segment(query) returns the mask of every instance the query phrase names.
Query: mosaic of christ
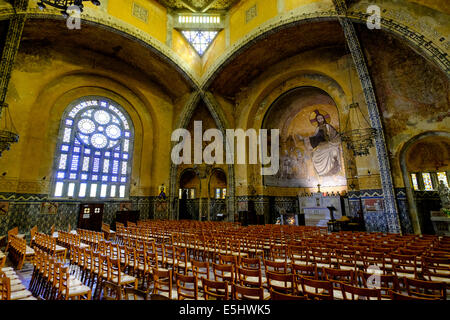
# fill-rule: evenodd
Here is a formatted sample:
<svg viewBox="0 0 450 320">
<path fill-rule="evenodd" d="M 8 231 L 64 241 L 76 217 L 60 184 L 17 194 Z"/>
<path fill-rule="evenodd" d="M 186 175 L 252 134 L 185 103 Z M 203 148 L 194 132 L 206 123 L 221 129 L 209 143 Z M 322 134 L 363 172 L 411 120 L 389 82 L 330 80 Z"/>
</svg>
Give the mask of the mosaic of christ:
<svg viewBox="0 0 450 320">
<path fill-rule="evenodd" d="M 326 93 L 316 88 L 305 87 L 292 90 L 277 100 L 269 110 L 264 122 L 264 128 L 271 129 L 280 129 L 280 170 L 276 175 L 263 177 L 265 185 L 285 187 L 298 187 L 315 188 L 319 184 L 324 187 L 345 186 L 346 182 L 341 141 L 338 133 L 339 129 L 339 120 L 338 111 L 334 102 Z"/>
</svg>

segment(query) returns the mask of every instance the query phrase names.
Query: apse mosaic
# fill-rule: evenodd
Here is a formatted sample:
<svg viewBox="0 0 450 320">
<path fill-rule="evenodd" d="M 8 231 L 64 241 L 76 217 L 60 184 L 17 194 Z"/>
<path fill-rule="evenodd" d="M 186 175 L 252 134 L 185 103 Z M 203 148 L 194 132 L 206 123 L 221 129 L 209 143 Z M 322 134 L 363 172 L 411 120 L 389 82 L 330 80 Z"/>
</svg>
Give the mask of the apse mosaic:
<svg viewBox="0 0 450 320">
<path fill-rule="evenodd" d="M 88 98 L 80 101 L 74 106 L 70 107 L 62 121 L 60 140 L 57 147 L 55 181 L 52 196 L 59 198 L 124 198 L 128 195 L 133 133 L 131 122 L 122 107 L 108 99 L 92 99 Z"/>
<path fill-rule="evenodd" d="M 271 186 L 316 188 L 319 183 L 323 187 L 346 186 L 346 180 L 344 166 L 342 144 L 339 135 L 339 117 L 337 108 L 332 99 L 324 92 L 315 88 L 298 88 L 286 94 L 275 102 L 268 112 L 264 122 L 264 129 L 280 129 L 280 169 L 276 175 L 264 177 L 264 183 Z"/>
</svg>

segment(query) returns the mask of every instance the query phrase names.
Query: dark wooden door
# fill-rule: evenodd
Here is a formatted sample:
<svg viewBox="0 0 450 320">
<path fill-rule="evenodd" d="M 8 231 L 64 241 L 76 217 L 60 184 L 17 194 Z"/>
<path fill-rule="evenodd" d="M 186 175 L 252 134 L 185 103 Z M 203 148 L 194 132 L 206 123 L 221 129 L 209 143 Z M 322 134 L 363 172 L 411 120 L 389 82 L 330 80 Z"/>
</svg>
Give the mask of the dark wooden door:
<svg viewBox="0 0 450 320">
<path fill-rule="evenodd" d="M 88 230 L 97 231 L 101 231 L 103 212 L 104 208 L 104 204 L 81 204 L 78 222 L 78 228 Z"/>
</svg>

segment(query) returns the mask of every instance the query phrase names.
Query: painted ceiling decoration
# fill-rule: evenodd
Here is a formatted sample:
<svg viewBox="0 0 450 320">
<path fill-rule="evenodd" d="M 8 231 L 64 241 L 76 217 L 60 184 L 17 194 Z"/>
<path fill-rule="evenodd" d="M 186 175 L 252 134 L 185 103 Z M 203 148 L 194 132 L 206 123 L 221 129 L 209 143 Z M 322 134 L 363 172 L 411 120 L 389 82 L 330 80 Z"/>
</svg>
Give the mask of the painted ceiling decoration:
<svg viewBox="0 0 450 320">
<path fill-rule="evenodd" d="M 158 0 L 161 4 L 165 6 L 174 10 L 188 10 L 195 13 L 205 13 L 209 11 L 222 11 L 229 10 L 233 5 L 240 0 Z"/>
</svg>

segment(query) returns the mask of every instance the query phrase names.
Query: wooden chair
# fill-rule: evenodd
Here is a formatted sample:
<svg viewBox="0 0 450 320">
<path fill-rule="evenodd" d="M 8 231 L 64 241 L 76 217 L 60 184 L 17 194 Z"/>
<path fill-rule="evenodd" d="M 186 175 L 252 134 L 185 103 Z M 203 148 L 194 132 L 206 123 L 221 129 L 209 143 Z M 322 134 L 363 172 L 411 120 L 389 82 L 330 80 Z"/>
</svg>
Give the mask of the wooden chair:
<svg viewBox="0 0 450 320">
<path fill-rule="evenodd" d="M 292 274 L 286 274 L 274 273 L 269 271 L 266 273 L 267 285 L 267 289 L 287 294 L 295 294 L 297 290 L 295 289 L 294 280 L 294 275 Z"/>
<path fill-rule="evenodd" d="M 390 292 L 389 290 L 391 300 L 401 300 L 408 301 L 412 300 L 417 301 L 438 301 L 441 299 L 437 298 L 426 298 L 417 296 L 413 296 L 405 295 L 401 293 L 390 290 Z"/>
<path fill-rule="evenodd" d="M 135 275 L 138 280 L 142 280 L 142 283 L 141 288 L 143 288 L 146 282 L 145 279 L 148 274 L 148 269 L 147 271 L 148 266 L 147 261 L 147 252 L 144 248 L 143 248 L 136 249 L 135 274 Z"/>
<path fill-rule="evenodd" d="M 172 283 L 172 270 L 170 269 L 160 269 L 154 268 L 152 274 L 153 274 L 153 278 L 154 288 L 152 293 L 155 294 L 159 294 L 165 296 L 170 299 L 172 299 L 173 294 Z"/>
<path fill-rule="evenodd" d="M 27 290 L 23 285 L 17 285 L 12 286 L 11 283 L 12 274 L 8 275 L 4 272 L 0 270 L 0 300 L 38 300 L 34 297 L 33 297 L 31 292 Z M 15 275 L 14 271 L 11 272 Z"/>
<path fill-rule="evenodd" d="M 204 294 L 204 299 L 207 300 L 229 300 L 230 293 L 229 292 L 229 283 L 226 281 L 214 281 L 204 278 L 201 279 L 202 282 L 202 286 Z"/>
<path fill-rule="evenodd" d="M 275 291 L 271 288 L 270 289 L 270 296 L 271 300 L 308 300 L 307 296 L 303 296 L 291 294 L 287 294 Z"/>
<path fill-rule="evenodd" d="M 261 268 L 261 263 L 259 258 L 253 258 L 245 257 L 241 257 L 239 260 L 239 266 L 246 269 L 253 269 L 260 270 Z"/>
<path fill-rule="evenodd" d="M 442 253 L 438 256 L 431 256 L 425 255 L 421 257 L 422 267 L 422 274 L 425 279 L 430 281 L 434 281 L 445 282 L 450 286 L 450 248 L 448 252 Z"/>
<path fill-rule="evenodd" d="M 139 290 L 134 288 L 126 287 L 124 290 L 124 295 L 123 293 L 124 299 L 125 300 L 149 300 L 148 293 L 145 291 Z"/>
<path fill-rule="evenodd" d="M 121 267 L 120 262 L 118 259 L 114 259 L 108 256 L 107 258 L 108 272 L 108 276 L 107 280 L 122 287 L 124 287 L 128 285 L 132 285 L 135 289 L 137 289 L 138 283 L 138 279 L 133 276 L 131 276 L 122 272 L 121 271 Z"/>
<path fill-rule="evenodd" d="M 121 300 L 122 298 L 122 291 L 121 286 L 118 285 L 108 281 L 104 281 L 102 284 L 102 300 Z"/>
<path fill-rule="evenodd" d="M 292 262 L 291 267 L 292 273 L 297 276 L 299 276 L 306 277 L 312 279 L 318 279 L 317 265 L 315 264 L 311 264 L 305 265 L 293 263 Z"/>
<path fill-rule="evenodd" d="M 234 300 L 264 300 L 264 290 L 262 287 L 258 288 L 254 288 L 244 287 L 236 284 L 232 284 L 232 295 Z"/>
<path fill-rule="evenodd" d="M 447 294 L 446 296 L 446 291 L 447 287 L 445 282 L 426 281 L 417 279 L 404 278 L 405 285 L 408 295 L 434 299 L 437 298 L 442 300 L 446 300 Z"/>
<path fill-rule="evenodd" d="M 163 244 L 164 252 L 164 261 L 163 259 L 164 268 L 172 268 L 174 263 L 174 246 L 170 244 Z"/>
<path fill-rule="evenodd" d="M 186 247 L 182 247 L 174 246 L 173 248 L 174 252 L 173 271 L 173 273 L 182 271 L 183 274 L 187 275 L 188 271 L 188 269 L 192 268 L 192 265 L 188 258 L 187 248 Z"/>
<path fill-rule="evenodd" d="M 252 269 L 240 268 L 240 266 L 237 270 L 237 283 L 241 285 L 242 286 L 259 288 L 264 286 L 266 279 L 264 279 L 264 283 L 262 277 L 261 270 L 259 269 Z"/>
<path fill-rule="evenodd" d="M 225 264 L 220 264 L 212 263 L 212 266 L 214 278 L 215 281 L 228 281 L 230 284 L 235 282 L 234 267 L 233 265 Z"/>
<path fill-rule="evenodd" d="M 266 273 L 269 272 L 286 274 L 288 271 L 287 263 L 284 261 L 279 262 L 263 259 L 264 268 Z"/>
<path fill-rule="evenodd" d="M 374 298 L 376 300 L 381 300 L 381 290 L 379 289 L 373 289 L 357 287 L 352 285 L 344 284 L 346 283 L 341 283 L 342 295 L 344 300 L 373 300 L 370 298 Z"/>
<path fill-rule="evenodd" d="M 382 299 L 388 299 L 392 298 L 389 291 L 394 291 L 398 292 L 400 289 L 399 284 L 398 277 L 394 275 L 378 274 L 369 273 L 360 271 L 359 276 L 362 281 L 363 286 L 366 288 L 371 288 L 380 289 L 381 293 Z"/>
<path fill-rule="evenodd" d="M 411 279 L 417 278 L 418 274 L 417 269 L 417 257 L 414 255 L 404 255 L 392 253 L 389 256 L 389 262 L 392 267 L 393 272 L 398 278 L 402 277 L 413 278 Z"/>
<path fill-rule="evenodd" d="M 60 269 L 59 294 L 59 299 L 68 300 L 73 298 L 77 298 L 79 300 L 91 300 L 91 288 L 85 285 L 81 285 L 74 287 L 70 287 L 70 274 L 67 266 Z"/>
<path fill-rule="evenodd" d="M 334 294 L 333 285 L 331 282 L 312 279 L 300 276 L 295 279 L 300 282 L 297 287 L 301 286 L 302 294 L 307 296 L 310 300 L 334 300 Z"/>
<path fill-rule="evenodd" d="M 198 289 L 198 279 L 196 276 L 192 276 L 182 275 L 176 272 L 175 276 L 177 288 L 177 294 L 178 300 L 199 300 Z"/>
</svg>

